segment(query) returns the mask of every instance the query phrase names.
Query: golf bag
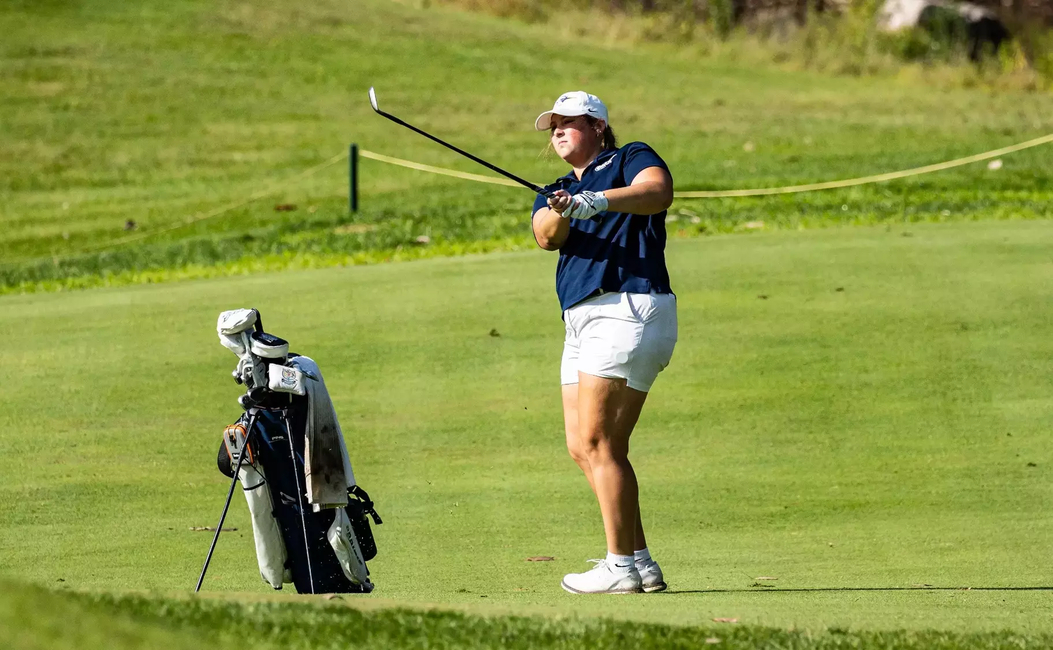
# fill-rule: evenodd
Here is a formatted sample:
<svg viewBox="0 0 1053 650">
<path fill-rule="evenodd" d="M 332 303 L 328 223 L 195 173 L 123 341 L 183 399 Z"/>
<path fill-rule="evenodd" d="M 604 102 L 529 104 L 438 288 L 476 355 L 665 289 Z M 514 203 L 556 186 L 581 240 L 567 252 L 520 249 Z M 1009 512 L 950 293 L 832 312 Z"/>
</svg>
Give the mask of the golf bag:
<svg viewBox="0 0 1053 650">
<path fill-rule="evenodd" d="M 222 343 L 240 357 L 233 378 L 249 390 L 238 401 L 245 410 L 238 421 L 225 429 L 217 460 L 221 473 L 241 483 L 250 511 L 260 574 L 275 590 L 291 582 L 299 593 L 367 593 L 373 589 L 366 564 L 377 552 L 369 521 L 382 524 L 367 493 L 356 484 L 343 437 L 318 366 L 310 358 L 289 353 L 287 342 L 264 332 L 258 310 L 235 310 L 221 314 L 217 328 Z"/>
</svg>

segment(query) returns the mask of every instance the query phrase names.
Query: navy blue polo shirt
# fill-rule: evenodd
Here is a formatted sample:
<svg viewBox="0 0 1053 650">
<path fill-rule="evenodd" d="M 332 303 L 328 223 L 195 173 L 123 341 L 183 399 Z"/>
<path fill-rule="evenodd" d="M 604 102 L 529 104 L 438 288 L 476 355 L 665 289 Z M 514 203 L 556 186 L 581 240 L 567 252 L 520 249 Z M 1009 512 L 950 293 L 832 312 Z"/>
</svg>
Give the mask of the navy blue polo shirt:
<svg viewBox="0 0 1053 650">
<path fill-rule="evenodd" d="M 666 211 L 651 215 L 638 215 L 616 212 L 603 212 L 590 219 L 571 219 L 569 236 L 561 248 L 556 271 L 556 289 L 562 310 L 566 310 L 600 289 L 611 292 L 654 293 L 672 293 L 664 256 L 666 237 L 665 223 Z M 585 191 L 604 191 L 628 186 L 639 172 L 650 167 L 659 167 L 668 171 L 668 167 L 653 149 L 641 142 L 632 142 L 616 150 L 603 151 L 585 170 L 579 182 L 573 171 L 544 188 L 550 191 L 562 189 L 573 195 Z M 533 213 L 547 206 L 546 197 L 538 195 L 533 207 Z"/>
</svg>

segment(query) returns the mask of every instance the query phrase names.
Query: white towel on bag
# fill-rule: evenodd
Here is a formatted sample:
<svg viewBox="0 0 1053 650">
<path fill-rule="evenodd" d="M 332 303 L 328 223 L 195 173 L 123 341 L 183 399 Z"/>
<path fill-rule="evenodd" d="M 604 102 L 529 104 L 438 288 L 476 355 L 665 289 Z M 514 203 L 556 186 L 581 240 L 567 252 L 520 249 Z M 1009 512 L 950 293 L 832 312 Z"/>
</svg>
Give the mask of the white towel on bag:
<svg viewBox="0 0 1053 650">
<path fill-rule="evenodd" d="M 306 494 L 315 512 L 327 508 L 343 508 L 348 504 L 347 490 L 356 484 L 344 438 L 330 397 L 318 366 L 313 360 L 305 356 L 299 356 L 291 359 L 290 364 L 306 374 L 317 378 L 306 381 L 308 405 L 305 439 L 304 459 L 306 483 Z"/>
</svg>

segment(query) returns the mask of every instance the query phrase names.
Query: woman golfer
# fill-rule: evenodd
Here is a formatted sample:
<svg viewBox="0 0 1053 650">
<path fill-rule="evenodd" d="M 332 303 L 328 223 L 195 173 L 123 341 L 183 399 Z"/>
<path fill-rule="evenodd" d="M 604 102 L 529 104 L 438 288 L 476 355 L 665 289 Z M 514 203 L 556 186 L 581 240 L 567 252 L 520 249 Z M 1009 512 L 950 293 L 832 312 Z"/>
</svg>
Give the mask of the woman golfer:
<svg viewBox="0 0 1053 650">
<path fill-rule="evenodd" d="M 567 445 L 570 455 L 583 471 L 598 500 L 604 523 L 608 555 L 588 572 L 565 575 L 561 586 L 571 593 L 629 593 L 659 591 L 666 588 L 660 568 L 649 554 L 641 521 L 636 476 L 628 460 L 629 439 L 654 380 L 670 361 L 677 338 L 677 314 L 664 257 L 666 211 L 673 199 L 672 180 L 666 163 L 647 145 L 636 141 L 618 149 L 605 105 L 594 95 L 579 91 L 562 94 L 551 110 L 540 114 L 534 127 L 549 131 L 551 146 L 573 170 L 546 187 L 555 198 L 537 197 L 531 222 L 537 243 L 545 250 L 559 251 L 555 282 L 566 331 L 561 370 L 562 395 Z"/>
</svg>

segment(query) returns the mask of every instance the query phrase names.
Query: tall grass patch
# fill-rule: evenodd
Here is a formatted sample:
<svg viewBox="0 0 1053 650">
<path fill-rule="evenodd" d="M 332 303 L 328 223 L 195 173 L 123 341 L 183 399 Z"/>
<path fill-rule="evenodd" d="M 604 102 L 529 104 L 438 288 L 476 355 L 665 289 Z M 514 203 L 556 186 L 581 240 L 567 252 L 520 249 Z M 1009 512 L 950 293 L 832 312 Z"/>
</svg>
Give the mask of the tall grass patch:
<svg viewBox="0 0 1053 650">
<path fill-rule="evenodd" d="M 693 43 L 708 55 L 761 64 L 847 75 L 893 76 L 919 66 L 941 83 L 965 87 L 980 85 L 1029 91 L 1049 89 L 1053 83 L 1049 44 L 1053 31 L 1039 21 L 1012 23 L 1013 38 L 994 55 L 975 62 L 969 60 L 965 34 L 947 20 L 930 29 L 915 27 L 888 34 L 878 28 L 884 0 L 849 0 L 843 3 L 825 3 L 826 10 L 817 12 L 815 3 L 784 5 L 736 20 L 734 3 L 728 0 L 589 0 L 569 6 L 554 0 L 404 0 L 424 7 L 436 2 L 534 23 L 545 23 L 565 31 L 570 24 L 580 37 L 586 35 L 608 41 Z"/>
</svg>

